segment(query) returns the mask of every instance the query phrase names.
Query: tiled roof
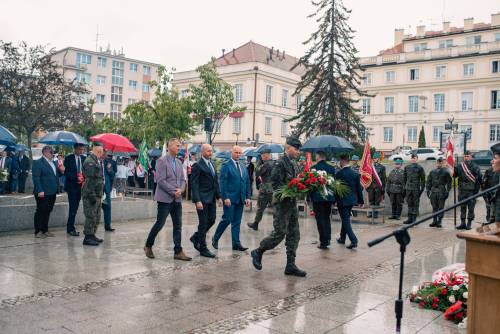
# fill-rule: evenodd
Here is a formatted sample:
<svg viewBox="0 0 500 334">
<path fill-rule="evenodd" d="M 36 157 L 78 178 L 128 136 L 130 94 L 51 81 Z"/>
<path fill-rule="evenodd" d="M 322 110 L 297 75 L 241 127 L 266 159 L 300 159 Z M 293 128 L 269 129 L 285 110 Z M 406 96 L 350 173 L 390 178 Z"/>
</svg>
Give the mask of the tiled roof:
<svg viewBox="0 0 500 334">
<path fill-rule="evenodd" d="M 403 52 L 403 43 L 400 43 L 395 46 L 391 48 L 380 51 L 378 55 L 380 56 L 385 55 L 398 54 Z"/>
<path fill-rule="evenodd" d="M 251 41 L 237 48 L 225 53 L 224 56 L 217 58 L 215 62 L 217 66 L 223 66 L 254 62 L 263 63 L 289 72 L 293 66 L 297 63 L 298 58 L 289 55 L 284 52 L 277 49 L 267 47 Z M 305 71 L 303 67 L 297 67 L 292 72 L 301 76 Z"/>
<path fill-rule="evenodd" d="M 444 36 L 448 34 L 453 34 L 465 32 L 464 27 L 450 27 L 448 32 L 445 32 L 441 30 L 437 31 L 426 31 L 424 37 L 429 38 L 429 37 Z M 491 24 L 487 23 L 483 23 L 479 22 L 481 23 L 475 23 L 470 31 L 479 31 L 492 28 Z M 414 36 L 411 36 L 404 39 L 405 40 L 412 40 L 422 38 L 422 37 Z"/>
</svg>

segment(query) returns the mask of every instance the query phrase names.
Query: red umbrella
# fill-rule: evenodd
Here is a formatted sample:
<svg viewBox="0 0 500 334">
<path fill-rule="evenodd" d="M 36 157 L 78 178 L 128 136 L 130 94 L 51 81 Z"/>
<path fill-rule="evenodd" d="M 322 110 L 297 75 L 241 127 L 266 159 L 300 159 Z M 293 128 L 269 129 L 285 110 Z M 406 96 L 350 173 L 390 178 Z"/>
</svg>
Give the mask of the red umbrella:
<svg viewBox="0 0 500 334">
<path fill-rule="evenodd" d="M 134 145 L 130 141 L 130 140 L 123 136 L 118 134 L 110 133 L 105 133 L 103 134 L 97 135 L 90 138 L 91 141 L 98 142 L 102 143 L 106 150 L 110 150 L 114 152 L 138 152 Z"/>
</svg>

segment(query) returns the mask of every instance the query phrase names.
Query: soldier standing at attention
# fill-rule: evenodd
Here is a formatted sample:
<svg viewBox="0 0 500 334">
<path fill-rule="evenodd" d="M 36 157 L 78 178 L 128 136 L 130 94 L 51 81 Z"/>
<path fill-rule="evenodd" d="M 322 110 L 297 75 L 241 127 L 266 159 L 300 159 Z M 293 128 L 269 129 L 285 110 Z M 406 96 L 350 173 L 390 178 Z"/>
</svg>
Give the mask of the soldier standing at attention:
<svg viewBox="0 0 500 334">
<path fill-rule="evenodd" d="M 274 248 L 286 237 L 286 243 L 287 263 L 284 274 L 302 277 L 306 277 L 306 272 L 299 269 L 295 264 L 296 252 L 300 238 L 297 204 L 295 199 L 288 198 L 274 203 L 273 221 L 274 229 L 269 236 L 262 240 L 259 247 L 251 252 L 252 262 L 257 271 L 262 269 L 262 257 L 264 252 Z M 297 138 L 292 137 L 288 137 L 286 141 L 285 150 L 285 154 L 274 165 L 271 178 L 274 192 L 283 185 L 289 184 L 290 180 L 296 177 L 298 173 L 298 168 L 297 164 L 294 160 L 298 157 L 301 143 Z"/>
<path fill-rule="evenodd" d="M 417 217 L 419 213 L 419 209 L 420 195 L 424 192 L 425 188 L 425 172 L 423 168 L 417 163 L 418 157 L 414 152 L 411 156 L 411 164 L 407 165 L 404 169 L 404 181 L 405 187 L 406 199 L 408 206 L 408 219 L 403 224 L 410 224 L 416 221 L 416 217 Z"/>
<path fill-rule="evenodd" d="M 378 152 L 374 152 L 373 159 L 374 163 L 373 165 L 379 177 L 382 184 L 382 189 L 379 188 L 377 182 L 373 181 L 367 189 L 369 200 L 370 206 L 379 206 L 382 199 L 385 191 L 386 181 L 386 171 L 385 166 L 379 163 L 381 154 Z M 378 212 L 373 212 L 373 214 L 374 218 L 378 218 Z M 372 214 L 372 212 L 368 212 L 367 216 L 370 218 Z"/>
<path fill-rule="evenodd" d="M 500 174 L 494 172 L 492 166 L 485 171 L 482 181 L 481 190 L 483 191 L 496 185 L 500 182 Z M 486 223 L 493 223 L 495 220 L 495 209 L 494 192 L 491 192 L 484 195 L 483 196 L 486 206 Z"/>
<path fill-rule="evenodd" d="M 451 189 L 452 183 L 452 179 L 450 174 L 448 170 L 443 167 L 443 158 L 441 157 L 437 159 L 436 168 L 430 172 L 426 183 L 426 187 L 427 195 L 430 200 L 433 209 L 433 213 L 443 209 L 447 198 Z M 428 226 L 432 227 L 436 227 L 441 228 L 442 224 L 443 214 L 433 217 L 433 222 Z"/>
<path fill-rule="evenodd" d="M 272 203 L 273 188 L 272 183 L 271 176 L 274 163 L 271 159 L 271 149 L 266 149 L 261 153 L 262 163 L 257 165 L 256 172 L 256 179 L 259 183 L 259 187 L 258 202 L 257 201 L 258 208 L 253 223 L 248 223 L 247 226 L 256 231 L 258 230 L 258 226 L 262 218 L 264 210 Z"/>
<path fill-rule="evenodd" d="M 471 151 L 466 151 L 464 155 L 464 160 L 454 168 L 454 176 L 458 178 L 458 200 L 461 201 L 479 192 L 482 178 L 480 169 L 472 160 Z M 461 206 L 461 223 L 456 229 L 465 229 L 470 230 L 472 222 L 475 216 L 474 211 L 476 200 L 474 199 Z M 467 224 L 465 223 L 467 218 Z"/>
<path fill-rule="evenodd" d="M 101 215 L 101 207 L 104 190 L 104 166 L 101 160 L 103 156 L 103 146 L 99 143 L 94 143 L 92 151 L 83 163 L 83 174 L 85 179 L 82 190 L 82 196 L 85 219 L 84 232 L 85 237 L 83 241 L 83 245 L 98 246 L 103 240 L 95 236 Z"/>
<path fill-rule="evenodd" d="M 403 162 L 400 158 L 395 161 L 395 167 L 390 173 L 387 180 L 386 191 L 390 199 L 392 208 L 392 216 L 388 219 L 394 219 L 399 220 L 401 215 L 405 194 L 404 173 L 402 167 Z"/>
</svg>

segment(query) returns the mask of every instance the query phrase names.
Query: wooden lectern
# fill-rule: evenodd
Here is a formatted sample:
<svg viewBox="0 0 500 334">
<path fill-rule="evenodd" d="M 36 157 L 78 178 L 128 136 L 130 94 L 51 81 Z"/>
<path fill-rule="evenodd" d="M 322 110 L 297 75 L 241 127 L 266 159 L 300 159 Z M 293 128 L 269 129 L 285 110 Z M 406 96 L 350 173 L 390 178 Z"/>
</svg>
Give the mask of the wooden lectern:
<svg viewBox="0 0 500 334">
<path fill-rule="evenodd" d="M 496 334 L 500 333 L 500 222 L 495 224 L 487 225 L 472 231 L 462 232 L 458 233 L 458 237 L 466 240 L 466 255 L 465 266 L 466 270 L 469 274 L 469 287 L 467 307 L 467 334 Z"/>
</svg>

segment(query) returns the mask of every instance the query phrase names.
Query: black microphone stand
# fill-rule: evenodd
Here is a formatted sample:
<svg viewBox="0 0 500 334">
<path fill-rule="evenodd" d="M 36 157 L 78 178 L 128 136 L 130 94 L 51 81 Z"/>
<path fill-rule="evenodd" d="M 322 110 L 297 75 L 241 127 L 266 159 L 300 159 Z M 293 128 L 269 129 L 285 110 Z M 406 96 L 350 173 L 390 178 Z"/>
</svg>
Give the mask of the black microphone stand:
<svg viewBox="0 0 500 334">
<path fill-rule="evenodd" d="M 410 243 L 411 239 L 408 230 L 422 223 L 451 210 L 468 202 L 477 198 L 500 188 L 500 182 L 499 184 L 471 196 L 463 200 L 458 202 L 451 206 L 438 211 L 430 215 L 420 219 L 411 224 L 402 227 L 388 234 L 368 242 L 368 246 L 372 247 L 380 243 L 393 236 L 394 236 L 400 247 L 400 266 L 399 283 L 398 298 L 395 302 L 396 326 L 396 333 L 401 333 L 401 326 L 403 315 L 403 302 L 402 295 L 404 271 L 404 259 L 407 245 Z"/>
</svg>

